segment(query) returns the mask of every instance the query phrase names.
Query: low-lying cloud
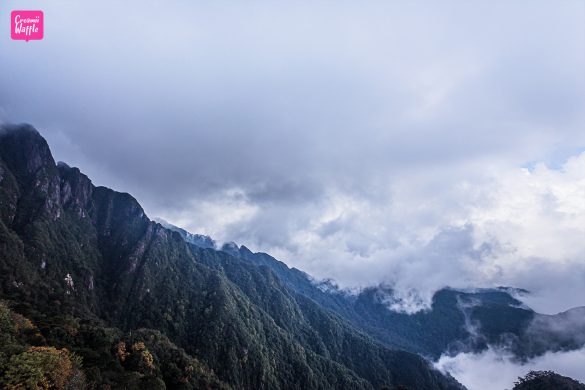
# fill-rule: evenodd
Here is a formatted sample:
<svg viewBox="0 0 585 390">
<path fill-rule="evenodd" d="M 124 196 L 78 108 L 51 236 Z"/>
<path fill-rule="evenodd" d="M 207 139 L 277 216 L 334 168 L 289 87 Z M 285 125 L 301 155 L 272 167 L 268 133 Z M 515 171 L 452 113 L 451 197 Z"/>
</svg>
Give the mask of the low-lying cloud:
<svg viewBox="0 0 585 390">
<path fill-rule="evenodd" d="M 444 372 L 448 372 L 470 390 L 498 390 L 511 389 L 518 377 L 523 377 L 530 371 L 543 371 L 552 370 L 562 375 L 567 376 L 585 383 L 585 373 L 583 369 L 583 363 L 585 359 L 585 349 L 566 352 L 551 352 L 523 363 L 519 362 L 510 354 L 491 348 L 479 354 L 467 353 L 459 354 L 453 357 L 443 356 L 435 363 L 436 367 Z"/>
</svg>

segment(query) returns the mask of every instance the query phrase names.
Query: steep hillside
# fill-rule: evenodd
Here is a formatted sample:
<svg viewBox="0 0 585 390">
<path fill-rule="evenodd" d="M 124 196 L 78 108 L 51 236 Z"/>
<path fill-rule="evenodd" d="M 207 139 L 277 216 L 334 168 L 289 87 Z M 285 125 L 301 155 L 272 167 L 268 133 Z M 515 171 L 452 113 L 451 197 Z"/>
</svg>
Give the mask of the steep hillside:
<svg viewBox="0 0 585 390">
<path fill-rule="evenodd" d="M 150 220 L 133 196 L 94 186 L 78 169 L 55 163 L 45 140 L 31 126 L 5 126 L 0 132 L 0 296 L 14 312 L 27 317 L 39 326 L 41 335 L 55 347 L 72 349 L 83 358 L 83 368 L 90 383 L 124 387 L 124 374 L 104 366 L 109 359 L 96 359 L 92 345 L 94 335 L 76 339 L 84 325 L 95 333 L 112 327 L 122 333 L 110 332 L 104 348 L 143 342 L 157 359 L 145 359 L 159 365 L 156 369 L 167 373 L 173 370 L 162 357 L 184 348 L 186 359 L 195 359 L 210 370 L 208 376 L 235 388 L 263 389 L 366 389 L 402 385 L 415 389 L 459 389 L 460 385 L 430 367 L 425 360 L 414 354 L 391 350 L 359 332 L 342 318 L 319 306 L 318 302 L 289 287 L 272 268 L 211 249 L 202 249 L 185 241 L 180 235 Z M 173 376 L 159 374 L 159 385 L 172 388 L 205 387 L 195 380 L 176 382 Z M 3 358 L 2 370 L 8 370 L 13 355 Z M 124 366 L 122 351 L 116 364 Z M 142 346 L 133 351 L 141 356 Z"/>
<path fill-rule="evenodd" d="M 316 282 L 308 275 L 294 268 L 290 269 L 283 263 L 264 253 L 254 253 L 244 246 L 239 247 L 232 243 L 224 246 L 221 251 L 257 265 L 269 267 L 289 289 L 310 299 L 340 316 L 367 334 L 387 346 L 425 355 L 435 360 L 444 353 L 477 352 L 487 348 L 488 344 L 507 347 L 521 359 L 537 356 L 549 351 L 571 350 L 581 348 L 585 343 L 585 307 L 577 308 L 555 315 L 545 315 L 534 312 L 512 296 L 526 292 L 506 288 L 463 291 L 444 289 L 435 294 L 430 309 L 411 314 L 402 313 L 388 308 L 394 298 L 392 290 L 383 286 L 366 288 L 357 295 L 346 293 L 329 282 Z M 178 232 L 188 241 L 190 233 L 168 224 L 166 226 Z M 206 236 L 207 241 L 213 241 Z"/>
</svg>

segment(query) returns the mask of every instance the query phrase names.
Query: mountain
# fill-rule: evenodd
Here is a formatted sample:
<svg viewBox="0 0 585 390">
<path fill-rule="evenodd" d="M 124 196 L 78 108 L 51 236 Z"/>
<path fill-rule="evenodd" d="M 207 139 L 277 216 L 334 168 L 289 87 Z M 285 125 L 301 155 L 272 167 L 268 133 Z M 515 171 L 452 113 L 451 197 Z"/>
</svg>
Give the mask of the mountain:
<svg viewBox="0 0 585 390">
<path fill-rule="evenodd" d="M 435 293 L 430 309 L 411 314 L 396 311 L 389 307 L 394 298 L 392 289 L 384 286 L 369 287 L 356 294 L 343 291 L 330 281 L 316 281 L 304 272 L 293 268 L 265 253 L 254 253 L 244 246 L 239 247 L 232 243 L 221 248 L 224 252 L 257 265 L 269 267 L 289 289 L 309 298 L 323 307 L 345 319 L 354 326 L 389 348 L 400 349 L 423 355 L 436 361 L 442 354 L 455 354 L 459 352 L 480 352 L 490 345 L 508 349 L 522 360 L 541 355 L 549 351 L 564 351 L 582 348 L 585 344 L 585 307 L 575 308 L 556 315 L 543 315 L 535 312 L 513 296 L 526 294 L 526 291 L 508 288 L 478 289 L 467 291 L 444 289 Z"/>
<path fill-rule="evenodd" d="M 177 226 L 173 225 L 161 218 L 154 218 L 154 221 L 160 224 L 164 227 L 168 229 L 176 232 L 180 234 L 184 240 L 191 244 L 199 247 L 204 248 L 216 249 L 216 242 L 211 238 L 207 236 L 198 234 L 193 234 Z"/>
<path fill-rule="evenodd" d="M 0 336 L 4 341 L 0 347 L 0 383 L 9 389 L 26 380 L 33 384 L 47 383 L 56 388 L 186 388 L 283 389 L 368 389 L 403 386 L 413 389 L 462 389 L 457 382 L 433 369 L 427 360 L 413 353 L 394 349 L 370 337 L 338 313 L 325 307 L 308 293 L 292 287 L 289 280 L 305 275 L 297 270 L 284 277 L 285 270 L 208 247 L 196 246 L 181 234 L 149 219 L 140 205 L 131 195 L 96 186 L 80 171 L 63 163 L 56 164 L 45 139 L 29 125 L 8 125 L 0 129 L 0 300 Z"/>
</svg>

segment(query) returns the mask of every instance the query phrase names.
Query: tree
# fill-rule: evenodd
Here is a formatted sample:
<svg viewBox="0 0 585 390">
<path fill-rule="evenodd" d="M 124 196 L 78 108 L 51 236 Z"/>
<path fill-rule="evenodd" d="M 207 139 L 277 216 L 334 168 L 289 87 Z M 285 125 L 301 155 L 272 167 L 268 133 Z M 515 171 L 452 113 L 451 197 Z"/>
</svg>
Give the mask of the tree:
<svg viewBox="0 0 585 390">
<path fill-rule="evenodd" d="M 26 351 L 11 357 L 6 366 L 4 377 L 1 382 L 5 389 L 10 390 L 19 390 L 23 389 L 40 390 L 56 389 L 58 390 L 72 388 L 83 389 L 85 383 L 83 374 L 80 369 L 81 359 L 76 355 L 71 353 L 66 349 L 57 349 L 53 347 L 30 347 Z"/>
<path fill-rule="evenodd" d="M 142 341 L 134 343 L 131 347 L 131 353 L 125 352 L 124 357 L 125 363 L 127 367 L 144 375 L 152 375 L 155 371 L 154 358 L 153 356 Z M 125 351 L 125 348 L 121 349 L 119 344 L 118 351 L 122 350 Z M 120 352 L 118 352 L 118 356 L 120 356 Z"/>
</svg>

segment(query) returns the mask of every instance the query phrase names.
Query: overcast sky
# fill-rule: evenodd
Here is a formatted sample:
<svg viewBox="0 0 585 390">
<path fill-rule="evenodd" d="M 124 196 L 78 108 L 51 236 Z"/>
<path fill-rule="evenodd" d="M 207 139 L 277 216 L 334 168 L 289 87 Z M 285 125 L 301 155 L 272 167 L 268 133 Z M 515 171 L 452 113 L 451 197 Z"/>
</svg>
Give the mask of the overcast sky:
<svg viewBox="0 0 585 390">
<path fill-rule="evenodd" d="M 134 194 L 151 217 L 161 217 L 188 230 L 265 251 L 319 278 L 334 278 L 343 287 L 360 287 L 381 283 L 395 286 L 408 310 L 429 302 L 432 292 L 441 287 L 484 287 L 504 285 L 526 288 L 534 293 L 526 301 L 538 310 L 552 313 L 585 303 L 585 95 L 585 2 L 581 1 L 305 1 L 284 2 L 242 1 L 47 1 L 7 0 L 0 10 L 0 121 L 32 123 L 48 140 L 56 159 L 79 167 L 98 184 Z M 9 40 L 9 12 L 13 9 L 39 9 L 45 12 L 45 40 L 27 42 Z"/>
</svg>

